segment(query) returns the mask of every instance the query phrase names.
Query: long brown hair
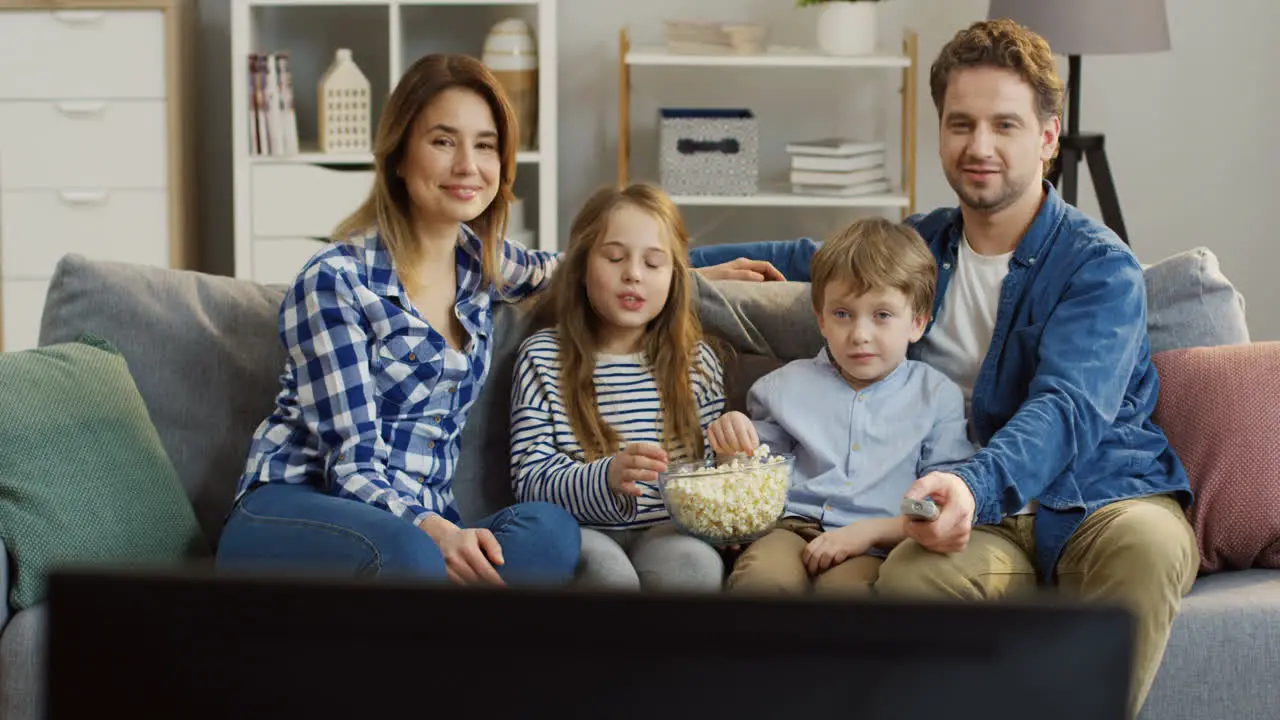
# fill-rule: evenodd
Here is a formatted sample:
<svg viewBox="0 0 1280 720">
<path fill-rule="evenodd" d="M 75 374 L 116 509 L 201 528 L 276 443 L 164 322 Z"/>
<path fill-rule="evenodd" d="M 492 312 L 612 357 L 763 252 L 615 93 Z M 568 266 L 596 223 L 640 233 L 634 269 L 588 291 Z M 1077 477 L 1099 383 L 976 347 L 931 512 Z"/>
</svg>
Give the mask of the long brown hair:
<svg viewBox="0 0 1280 720">
<path fill-rule="evenodd" d="M 401 261 L 412 242 L 411 201 L 404 179 L 396 173 L 413 133 L 416 119 L 438 95 L 451 88 L 464 88 L 474 91 L 486 101 L 493 115 L 498 135 L 498 147 L 501 165 L 498 193 L 488 207 L 467 225 L 482 239 L 482 273 L 486 286 L 499 283 L 499 266 L 516 168 L 517 121 L 506 93 L 494 76 L 481 62 L 470 56 L 450 54 L 432 54 L 419 59 L 405 72 L 384 107 L 374 140 L 375 182 L 367 198 L 356 211 L 340 222 L 334 232 L 334 239 L 347 240 L 375 229 L 380 233 L 382 242 L 397 261 Z"/>
<path fill-rule="evenodd" d="M 591 251 L 606 233 L 612 213 L 626 204 L 648 213 L 661 225 L 668 240 L 674 269 L 666 304 L 645 330 L 643 345 L 645 356 L 656 379 L 663 415 L 663 438 L 669 449 L 680 446 L 696 460 L 704 454 L 703 435 L 691 380 L 703 331 L 693 305 L 689 258 L 689 238 L 679 209 L 664 192 L 649 184 L 639 183 L 620 188 L 602 187 L 591 196 L 571 223 L 569 244 L 540 306 L 540 324 L 558 327 L 562 396 L 572 429 L 589 462 L 618 452 L 619 438 L 614 428 L 604 421 L 597 404 L 594 381 L 599 319 L 587 298 L 586 279 Z"/>
</svg>

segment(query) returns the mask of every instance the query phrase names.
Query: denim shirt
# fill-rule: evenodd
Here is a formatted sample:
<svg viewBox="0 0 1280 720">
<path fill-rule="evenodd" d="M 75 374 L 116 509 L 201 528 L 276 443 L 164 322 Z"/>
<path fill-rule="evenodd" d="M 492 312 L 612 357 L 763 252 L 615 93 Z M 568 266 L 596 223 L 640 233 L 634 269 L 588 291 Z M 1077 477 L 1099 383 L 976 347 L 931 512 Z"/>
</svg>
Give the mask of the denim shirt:
<svg viewBox="0 0 1280 720">
<path fill-rule="evenodd" d="M 1047 181 L 1044 202 L 1013 255 L 1001 291 L 993 337 L 975 382 L 971 405 L 971 429 L 982 450 L 952 471 L 968 484 L 976 500 L 975 523 L 996 524 L 1034 498 L 1040 502 L 1035 527 L 1036 561 L 1043 580 L 1051 583 L 1062 549 L 1079 524 L 1093 511 L 1117 500 L 1174 492 L 1184 507 L 1193 500 L 1186 473 L 1162 430 L 1151 421 L 1159 385 L 1148 342 L 1145 286 L 1142 268 L 1131 250 L 1109 229 L 1066 203 Z M 964 221 L 959 209 L 950 208 L 908 218 L 930 246 L 940 267 L 934 311 L 935 318 L 953 273 Z M 911 348 L 909 357 L 919 357 L 919 343 Z"/>
</svg>

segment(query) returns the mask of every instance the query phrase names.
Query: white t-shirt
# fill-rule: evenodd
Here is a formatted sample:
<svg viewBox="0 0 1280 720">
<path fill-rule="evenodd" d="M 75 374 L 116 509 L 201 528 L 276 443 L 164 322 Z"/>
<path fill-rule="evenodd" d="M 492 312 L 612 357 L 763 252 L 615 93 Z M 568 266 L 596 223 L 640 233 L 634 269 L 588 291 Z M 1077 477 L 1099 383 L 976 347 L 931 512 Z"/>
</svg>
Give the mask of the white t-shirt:
<svg viewBox="0 0 1280 720">
<path fill-rule="evenodd" d="M 946 291 L 933 326 L 921 343 L 921 359 L 942 372 L 959 385 L 963 391 L 968 415 L 976 378 L 987 353 L 994 332 L 1003 280 L 1008 273 L 1012 251 L 998 255 L 980 255 L 973 250 L 967 239 L 963 236 L 953 274 Z M 1017 514 L 1034 511 L 1034 499 Z"/>
</svg>

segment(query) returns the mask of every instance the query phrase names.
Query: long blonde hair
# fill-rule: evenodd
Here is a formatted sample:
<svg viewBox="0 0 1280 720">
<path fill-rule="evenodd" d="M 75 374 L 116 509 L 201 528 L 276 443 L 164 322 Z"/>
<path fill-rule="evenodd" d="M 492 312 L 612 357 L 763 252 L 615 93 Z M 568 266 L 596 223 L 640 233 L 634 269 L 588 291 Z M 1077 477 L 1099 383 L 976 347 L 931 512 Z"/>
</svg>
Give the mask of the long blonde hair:
<svg viewBox="0 0 1280 720">
<path fill-rule="evenodd" d="M 585 281 L 591 252 L 607 231 L 612 213 L 626 204 L 650 214 L 659 223 L 670 242 L 673 272 L 666 305 L 644 330 L 643 349 L 656 380 L 663 413 L 663 436 L 668 448 L 678 446 L 699 460 L 704 452 L 703 435 L 691 380 L 704 332 L 693 305 L 688 236 L 680 211 L 665 193 L 649 184 L 639 183 L 620 188 L 606 187 L 594 192 L 571 223 L 569 244 L 540 305 L 539 324 L 557 326 L 559 337 L 559 357 L 562 382 L 561 395 L 575 435 L 589 462 L 618 452 L 619 435 L 603 418 L 598 408 L 594 381 L 599 319 L 588 298 Z"/>
<path fill-rule="evenodd" d="M 481 261 L 483 279 L 486 285 L 498 285 L 500 261 L 516 169 L 517 120 L 506 93 L 494 76 L 481 62 L 470 56 L 451 54 L 432 54 L 419 59 L 406 71 L 385 105 L 374 141 L 375 180 L 369 195 L 356 211 L 339 223 L 334 232 L 334 240 L 348 240 L 376 229 L 388 250 L 397 261 L 403 260 L 407 249 L 412 246 L 411 199 L 404 180 L 397 171 L 412 136 L 416 119 L 444 90 L 461 87 L 474 91 L 486 101 L 493 115 L 497 130 L 500 161 L 499 189 L 493 201 L 469 226 L 481 239 L 483 250 Z"/>
</svg>

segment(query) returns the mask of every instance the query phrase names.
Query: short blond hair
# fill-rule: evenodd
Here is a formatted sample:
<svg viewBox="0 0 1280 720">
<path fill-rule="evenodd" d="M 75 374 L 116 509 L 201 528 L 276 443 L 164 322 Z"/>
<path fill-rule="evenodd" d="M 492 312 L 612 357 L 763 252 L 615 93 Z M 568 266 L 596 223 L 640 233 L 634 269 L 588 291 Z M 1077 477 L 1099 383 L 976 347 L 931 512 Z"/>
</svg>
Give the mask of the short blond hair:
<svg viewBox="0 0 1280 720">
<path fill-rule="evenodd" d="M 827 286 L 834 282 L 844 282 L 858 295 L 868 292 L 895 289 L 903 293 L 917 316 L 928 316 L 932 313 L 937 281 L 937 266 L 933 255 L 922 238 L 913 228 L 878 217 L 870 217 L 856 220 L 827 241 L 811 259 L 811 286 L 813 307 L 818 313 L 822 311 Z"/>
</svg>

